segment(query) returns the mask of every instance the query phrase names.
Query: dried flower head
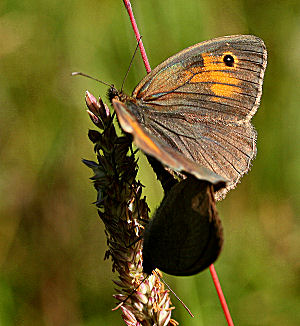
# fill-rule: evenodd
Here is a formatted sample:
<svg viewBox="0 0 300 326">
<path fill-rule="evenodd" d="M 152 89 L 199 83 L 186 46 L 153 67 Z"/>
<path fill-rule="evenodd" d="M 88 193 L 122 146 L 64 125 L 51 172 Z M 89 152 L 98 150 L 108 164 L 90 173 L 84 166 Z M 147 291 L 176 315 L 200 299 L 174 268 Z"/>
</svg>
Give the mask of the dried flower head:
<svg viewBox="0 0 300 326">
<path fill-rule="evenodd" d="M 173 325 L 179 325 L 176 321 L 171 319 L 171 313 L 172 309 L 169 292 L 160 281 L 156 274 L 147 275 L 143 273 L 142 256 L 142 236 L 144 227 L 143 223 L 149 219 L 149 209 L 145 199 L 142 195 L 143 185 L 136 179 L 138 168 L 137 162 L 132 146 L 132 139 L 130 135 L 118 136 L 113 123 L 114 115 L 111 115 L 107 106 L 100 98 L 98 102 L 95 97 L 86 91 L 86 102 L 91 119 L 100 131 L 89 130 L 89 138 L 93 142 L 95 152 L 97 156 L 97 162 L 85 160 L 82 161 L 95 173 L 92 178 L 97 194 L 96 204 L 100 218 L 104 222 L 108 248 L 105 254 L 105 259 L 112 258 L 112 270 L 118 274 L 118 278 L 113 281 L 117 287 L 119 293 L 113 296 L 120 302 L 119 306 L 122 312 L 122 317 L 127 325 L 156 325 L 160 326 Z"/>
</svg>

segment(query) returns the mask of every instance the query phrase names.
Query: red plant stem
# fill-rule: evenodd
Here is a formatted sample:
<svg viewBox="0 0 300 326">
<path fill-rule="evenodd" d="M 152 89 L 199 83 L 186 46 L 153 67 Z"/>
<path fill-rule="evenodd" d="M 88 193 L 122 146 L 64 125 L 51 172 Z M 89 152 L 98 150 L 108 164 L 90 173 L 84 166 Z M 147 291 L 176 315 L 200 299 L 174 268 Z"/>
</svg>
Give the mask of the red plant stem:
<svg viewBox="0 0 300 326">
<path fill-rule="evenodd" d="M 215 269 L 213 263 L 209 268 L 214 284 L 220 301 L 225 316 L 228 324 L 230 326 L 234 326 L 234 324 L 231 317 L 222 289 Z"/>
<path fill-rule="evenodd" d="M 136 39 L 139 43 L 139 45 L 142 57 L 147 72 L 148 74 L 151 70 L 151 69 L 142 40 L 141 39 L 139 31 L 134 17 L 130 0 L 123 0 L 125 6 L 129 15 Z M 218 296 L 228 324 L 230 326 L 234 326 L 228 307 L 225 298 L 215 269 L 213 263 L 209 268 L 215 287 L 217 291 Z"/>
<path fill-rule="evenodd" d="M 151 72 L 151 68 L 147 57 L 145 49 L 143 45 L 139 31 L 134 17 L 131 4 L 129 0 L 123 0 L 125 6 L 129 15 L 130 19 L 136 38 L 137 42 L 139 42 L 139 46 L 142 57 L 147 73 Z"/>
</svg>

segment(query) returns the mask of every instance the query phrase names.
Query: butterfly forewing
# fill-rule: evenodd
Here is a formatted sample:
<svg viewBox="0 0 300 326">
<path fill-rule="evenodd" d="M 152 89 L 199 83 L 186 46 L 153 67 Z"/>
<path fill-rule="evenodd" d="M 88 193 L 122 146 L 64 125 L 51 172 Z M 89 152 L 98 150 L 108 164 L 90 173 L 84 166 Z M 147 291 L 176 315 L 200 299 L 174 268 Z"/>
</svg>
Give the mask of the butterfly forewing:
<svg viewBox="0 0 300 326">
<path fill-rule="evenodd" d="M 235 36 L 225 37 L 197 44 L 183 51 L 168 59 L 154 69 L 150 74 L 145 77 L 133 92 L 133 96 L 140 101 L 145 110 L 152 109 L 160 111 L 175 112 L 189 111 L 197 114 L 214 116 L 225 119 L 242 119 L 247 117 L 259 101 L 263 76 L 266 64 L 266 50 L 263 42 L 255 36 Z M 225 55 L 231 55 L 235 61 L 232 66 L 227 66 L 224 62 Z"/>
</svg>

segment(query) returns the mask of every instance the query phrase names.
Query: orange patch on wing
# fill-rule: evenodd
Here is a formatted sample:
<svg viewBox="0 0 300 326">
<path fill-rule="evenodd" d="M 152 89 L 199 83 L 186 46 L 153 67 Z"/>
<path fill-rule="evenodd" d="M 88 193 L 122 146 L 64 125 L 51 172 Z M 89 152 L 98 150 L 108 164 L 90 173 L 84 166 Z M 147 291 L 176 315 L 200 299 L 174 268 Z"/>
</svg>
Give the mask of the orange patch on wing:
<svg viewBox="0 0 300 326">
<path fill-rule="evenodd" d="M 228 85 L 220 84 L 213 84 L 210 88 L 212 92 L 216 95 L 224 97 L 232 97 L 233 93 L 239 93 L 240 89 L 237 87 Z M 216 100 L 221 101 L 222 101 L 222 98 L 215 98 Z"/>
<path fill-rule="evenodd" d="M 192 83 L 210 82 L 213 83 L 224 83 L 238 85 L 240 81 L 231 74 L 227 72 L 224 72 L 220 70 L 216 71 L 208 71 L 202 70 L 204 71 L 200 73 L 195 75 L 190 81 Z"/>
<path fill-rule="evenodd" d="M 234 92 L 239 92 L 239 88 L 232 85 L 239 85 L 240 81 L 232 74 L 228 70 L 235 71 L 238 60 L 234 54 L 230 52 L 226 52 L 219 56 L 214 56 L 204 53 L 202 54 L 204 63 L 204 65 L 199 72 L 199 67 L 193 72 L 197 74 L 189 81 L 192 83 L 197 83 L 206 82 L 211 83 L 210 90 L 216 95 L 220 96 L 231 97 Z M 223 61 L 224 55 L 231 55 L 234 59 L 234 63 L 233 67 L 227 66 Z M 230 85 L 224 85 L 226 84 L 232 84 Z"/>
</svg>

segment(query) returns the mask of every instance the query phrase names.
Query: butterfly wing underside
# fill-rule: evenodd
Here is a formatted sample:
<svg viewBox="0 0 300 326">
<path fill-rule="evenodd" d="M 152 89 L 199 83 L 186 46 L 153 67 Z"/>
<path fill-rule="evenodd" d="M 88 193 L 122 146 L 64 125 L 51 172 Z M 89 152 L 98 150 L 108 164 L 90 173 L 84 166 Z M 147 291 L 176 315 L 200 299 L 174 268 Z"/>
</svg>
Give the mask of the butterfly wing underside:
<svg viewBox="0 0 300 326">
<path fill-rule="evenodd" d="M 126 102 L 128 109 L 139 107 L 139 114 L 138 121 L 147 133 L 157 138 L 167 146 L 181 153 L 187 158 L 209 169 L 230 181 L 226 188 L 217 193 L 216 199 L 223 198 L 227 191 L 235 186 L 243 174 L 249 170 L 251 161 L 256 156 L 256 132 L 250 122 L 258 107 L 260 102 L 264 72 L 266 67 L 266 49 L 262 40 L 254 36 L 248 35 L 239 35 L 220 38 L 200 43 L 186 49 L 171 57 L 158 66 L 142 80 L 133 92 L 133 99 Z"/>
<path fill-rule="evenodd" d="M 214 185 L 216 190 L 225 188 L 227 180 L 213 172 L 212 170 L 202 166 L 187 158 L 181 153 L 175 150 L 144 130 L 144 129 L 138 122 L 136 118 L 124 103 L 114 99 L 112 102 L 117 113 L 118 119 L 124 131 L 133 135 L 136 145 L 148 154 L 157 158 L 163 163 L 169 167 L 179 172 L 184 171 L 196 176 L 198 179 L 208 181 Z"/>
</svg>

